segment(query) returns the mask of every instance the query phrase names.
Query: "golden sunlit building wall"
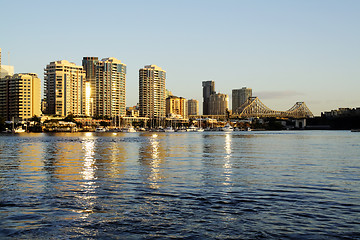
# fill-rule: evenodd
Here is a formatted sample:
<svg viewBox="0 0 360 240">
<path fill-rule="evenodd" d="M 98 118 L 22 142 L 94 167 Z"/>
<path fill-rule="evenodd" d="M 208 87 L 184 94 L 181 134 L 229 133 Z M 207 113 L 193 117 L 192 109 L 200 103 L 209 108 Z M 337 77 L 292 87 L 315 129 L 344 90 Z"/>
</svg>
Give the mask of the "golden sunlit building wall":
<svg viewBox="0 0 360 240">
<path fill-rule="evenodd" d="M 139 105 L 140 117 L 158 118 L 156 117 L 164 118 L 166 115 L 166 105 L 165 101 L 166 97 L 165 86 L 166 72 L 159 67 L 155 65 L 147 65 L 139 70 Z"/>
<path fill-rule="evenodd" d="M 0 115 L 8 120 L 25 120 L 30 118 L 34 116 L 34 115 L 39 116 L 41 115 L 41 82 L 36 73 L 20 73 L 12 76 L 7 76 L 0 80 Z"/>
<path fill-rule="evenodd" d="M 96 89 L 96 71 L 98 60 L 99 62 L 98 57 L 83 57 L 82 64 L 84 70 L 86 74 L 86 94 L 85 98 L 86 104 L 85 102 L 86 107 L 85 114 L 87 116 L 94 116 L 95 109 Z"/>
<path fill-rule="evenodd" d="M 176 117 L 187 118 L 188 114 L 187 115 L 188 110 L 187 105 L 187 101 L 185 98 L 173 96 L 168 96 L 170 97 L 166 98 L 166 116 L 169 117 Z"/>
<path fill-rule="evenodd" d="M 125 89 L 126 74 L 126 65 L 116 58 L 111 57 L 100 60 L 96 64 L 96 72 L 95 93 L 95 97 L 94 116 L 106 116 L 110 117 L 121 116 L 126 116 L 126 110 L 125 94 L 126 88 Z"/>
<path fill-rule="evenodd" d="M 46 114 L 49 114 L 62 116 L 66 116 L 71 113 L 76 116 L 85 115 L 85 72 L 82 66 L 78 66 L 74 63 L 71 63 L 65 60 L 52 62 L 46 66 L 44 74 L 45 86 L 44 93 L 46 101 Z"/>
</svg>

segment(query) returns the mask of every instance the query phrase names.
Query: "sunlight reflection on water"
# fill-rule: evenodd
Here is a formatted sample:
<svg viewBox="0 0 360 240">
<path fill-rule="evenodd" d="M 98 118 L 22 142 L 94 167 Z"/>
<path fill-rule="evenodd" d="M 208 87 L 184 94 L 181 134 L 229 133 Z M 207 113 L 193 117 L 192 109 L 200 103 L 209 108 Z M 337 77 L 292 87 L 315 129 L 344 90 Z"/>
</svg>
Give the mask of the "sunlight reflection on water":
<svg viewBox="0 0 360 240">
<path fill-rule="evenodd" d="M 174 238 L 276 238 L 312 238 L 319 235 L 334 238 L 357 236 L 358 226 L 354 220 L 359 218 L 360 136 L 346 132 L 306 131 L 305 132 L 243 132 L 223 133 L 215 132 L 193 133 L 137 133 L 133 134 L 117 133 L 32 134 L 19 136 L 7 135 L 0 136 L 0 218 L 0 238 L 41 238 L 45 236 L 63 238 L 160 238 L 170 236 Z"/>
</svg>

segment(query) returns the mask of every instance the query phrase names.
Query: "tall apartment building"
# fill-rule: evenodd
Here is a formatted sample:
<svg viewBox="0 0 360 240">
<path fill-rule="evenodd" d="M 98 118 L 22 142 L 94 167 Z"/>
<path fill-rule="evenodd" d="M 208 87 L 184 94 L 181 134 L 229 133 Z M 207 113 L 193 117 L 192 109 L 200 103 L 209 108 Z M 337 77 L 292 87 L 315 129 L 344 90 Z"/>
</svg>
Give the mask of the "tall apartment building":
<svg viewBox="0 0 360 240">
<path fill-rule="evenodd" d="M 228 108 L 228 102 L 229 98 L 227 94 L 215 93 L 210 95 L 209 108 L 209 115 L 225 115 Z"/>
<path fill-rule="evenodd" d="M 125 116 L 126 114 L 125 92 L 126 70 L 126 65 L 116 58 L 110 57 L 97 62 L 96 65 L 95 91 L 91 92 L 95 93 L 94 110 L 94 116 L 106 116 L 110 117 L 121 116 Z"/>
<path fill-rule="evenodd" d="M 5 118 L 6 120 L 10 120 L 14 119 L 15 121 L 28 119 L 34 116 L 34 115 L 39 116 L 41 115 L 41 104 L 40 106 L 41 98 L 41 84 L 40 80 L 35 73 L 20 73 L 12 76 L 7 76 L 4 78 L 0 79 L 0 116 Z"/>
<path fill-rule="evenodd" d="M 46 66 L 44 74 L 45 85 L 44 94 L 46 101 L 46 114 L 51 114 L 55 115 L 66 116 L 71 113 L 76 116 L 85 115 L 85 72 L 82 67 L 64 60 L 52 62 Z"/>
<path fill-rule="evenodd" d="M 95 111 L 95 107 L 96 85 L 96 68 L 98 61 L 98 57 L 83 57 L 82 64 L 84 70 L 86 74 L 86 83 L 85 110 L 85 115 L 90 116 L 94 116 Z"/>
<path fill-rule="evenodd" d="M 210 101 L 210 96 L 215 93 L 215 82 L 213 81 L 204 81 L 202 82 L 203 92 L 203 115 L 209 115 L 210 113 L 209 103 Z"/>
<path fill-rule="evenodd" d="M 187 101 L 185 98 L 173 96 L 168 96 L 170 97 L 166 98 L 166 116 L 171 117 L 177 118 L 181 118 L 186 119 L 188 116 L 188 108 Z"/>
<path fill-rule="evenodd" d="M 234 114 L 238 108 L 243 104 L 246 102 L 249 97 L 252 97 L 252 90 L 253 89 L 244 87 L 240 89 L 233 89 L 232 92 L 232 108 Z"/>
<path fill-rule="evenodd" d="M 165 88 L 166 72 L 159 67 L 155 65 L 147 65 L 139 70 L 139 104 L 140 116 L 143 117 L 157 118 L 158 117 L 162 118 L 166 116 L 165 92 Z"/>
<path fill-rule="evenodd" d="M 188 102 L 188 115 L 199 115 L 199 104 L 198 100 L 193 99 L 189 99 Z"/>
</svg>

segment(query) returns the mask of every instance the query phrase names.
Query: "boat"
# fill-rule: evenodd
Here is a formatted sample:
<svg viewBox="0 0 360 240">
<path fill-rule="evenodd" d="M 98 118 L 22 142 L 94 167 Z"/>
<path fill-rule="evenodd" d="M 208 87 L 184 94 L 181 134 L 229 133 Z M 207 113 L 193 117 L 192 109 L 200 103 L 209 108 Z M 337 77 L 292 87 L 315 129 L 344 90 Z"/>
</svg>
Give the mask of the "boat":
<svg viewBox="0 0 360 240">
<path fill-rule="evenodd" d="M 132 133 L 136 132 L 136 131 L 133 126 L 128 126 L 130 127 L 123 128 L 122 132 L 123 130 L 123 132 Z"/>
<path fill-rule="evenodd" d="M 194 132 L 198 129 L 193 125 L 192 125 L 185 130 L 188 132 Z"/>
<path fill-rule="evenodd" d="M 360 132 L 360 129 L 351 129 L 351 132 Z"/>
<path fill-rule="evenodd" d="M 181 127 L 177 129 L 176 132 L 186 132 L 186 128 L 185 127 Z"/>
<path fill-rule="evenodd" d="M 25 132 L 25 128 L 24 130 L 21 126 L 19 127 L 18 127 L 14 129 L 13 128 L 13 133 L 24 133 Z"/>
<path fill-rule="evenodd" d="M 228 132 L 232 132 L 234 130 L 232 126 L 231 126 L 228 122 L 225 126 L 220 129 L 221 131 Z"/>
<path fill-rule="evenodd" d="M 95 130 L 95 132 L 106 132 L 106 128 L 102 127 L 97 127 Z"/>
<path fill-rule="evenodd" d="M 150 130 L 153 132 L 164 132 L 164 128 L 161 126 L 157 127 L 159 128 L 154 128 Z"/>
<path fill-rule="evenodd" d="M 12 130 L 8 128 L 7 128 L 3 131 L 1 132 L 5 133 L 12 133 Z"/>
<path fill-rule="evenodd" d="M 166 132 L 175 132 L 175 130 L 170 126 L 171 127 L 167 127 L 163 130 Z"/>
</svg>

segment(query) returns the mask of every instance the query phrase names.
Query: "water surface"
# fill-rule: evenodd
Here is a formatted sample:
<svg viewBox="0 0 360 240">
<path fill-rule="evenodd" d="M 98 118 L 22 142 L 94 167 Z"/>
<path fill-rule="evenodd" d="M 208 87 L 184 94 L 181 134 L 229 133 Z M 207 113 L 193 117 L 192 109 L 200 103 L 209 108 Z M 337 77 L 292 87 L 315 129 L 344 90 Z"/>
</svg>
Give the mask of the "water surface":
<svg viewBox="0 0 360 240">
<path fill-rule="evenodd" d="M 154 239 L 163 238 L 210 239 L 344 239 L 360 238 L 360 134 L 343 131 L 283 131 L 279 132 L 239 132 L 227 133 L 215 132 L 193 133 L 50 133 L 7 135 L 0 135 L 0 238 L 19 239 Z"/>
</svg>

